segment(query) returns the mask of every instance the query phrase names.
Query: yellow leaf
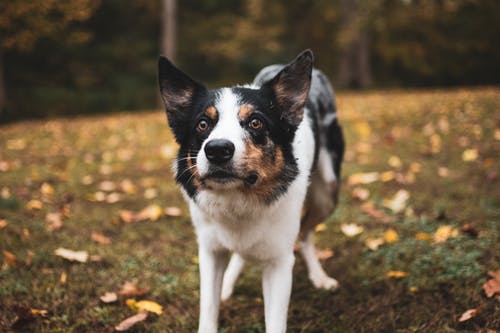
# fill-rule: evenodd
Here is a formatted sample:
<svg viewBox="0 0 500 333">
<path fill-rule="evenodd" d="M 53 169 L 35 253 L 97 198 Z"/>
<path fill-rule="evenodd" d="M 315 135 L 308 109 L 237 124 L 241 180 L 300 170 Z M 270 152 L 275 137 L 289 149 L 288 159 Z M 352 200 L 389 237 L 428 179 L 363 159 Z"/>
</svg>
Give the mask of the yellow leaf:
<svg viewBox="0 0 500 333">
<path fill-rule="evenodd" d="M 391 270 L 386 273 L 386 277 L 399 278 L 403 278 L 408 276 L 409 274 L 407 272 L 401 271 L 395 271 Z"/>
<path fill-rule="evenodd" d="M 33 315 L 39 315 L 43 317 L 47 316 L 48 313 L 47 310 L 32 308 L 30 310 Z"/>
<path fill-rule="evenodd" d="M 41 201 L 37 200 L 31 200 L 26 204 L 27 209 L 32 210 L 38 210 L 42 209 L 43 205 Z"/>
<path fill-rule="evenodd" d="M 410 286 L 408 289 L 409 292 L 412 293 L 416 293 L 418 291 L 418 287 L 414 286 Z"/>
<path fill-rule="evenodd" d="M 196 257 L 193 257 L 191 261 L 193 262 L 191 263 L 198 264 L 199 264 L 199 260 L 198 256 L 194 256 Z"/>
<path fill-rule="evenodd" d="M 321 232 L 327 230 L 327 228 L 326 224 L 322 223 L 321 223 L 317 225 L 316 224 L 315 231 L 317 232 Z"/>
<path fill-rule="evenodd" d="M 399 239 L 398 233 L 393 229 L 391 228 L 384 233 L 384 241 L 390 244 L 397 242 Z"/>
<path fill-rule="evenodd" d="M 395 173 L 392 171 L 387 171 L 380 174 L 380 180 L 383 182 L 387 182 L 393 180 L 395 177 Z"/>
<path fill-rule="evenodd" d="M 73 261 L 77 261 L 83 263 L 87 262 L 89 258 L 89 256 L 88 252 L 84 251 L 74 251 L 62 248 L 57 248 L 54 252 L 56 255 L 68 260 Z"/>
<path fill-rule="evenodd" d="M 458 236 L 459 233 L 457 229 L 449 225 L 445 225 L 439 227 L 434 234 L 433 238 L 434 238 L 435 243 L 442 243 L 446 241 L 447 239 Z"/>
<path fill-rule="evenodd" d="M 140 220 L 150 219 L 151 221 L 155 221 L 159 219 L 163 214 L 163 209 L 158 205 L 154 204 L 146 207 L 138 213 L 137 219 Z"/>
<path fill-rule="evenodd" d="M 441 151 L 441 137 L 437 134 L 433 134 L 430 138 L 430 149 L 431 153 L 437 154 L 438 153 Z"/>
<path fill-rule="evenodd" d="M 356 130 L 362 139 L 367 139 L 370 137 L 371 133 L 371 128 L 369 124 L 365 121 L 359 121 L 355 123 L 355 126 Z"/>
<path fill-rule="evenodd" d="M 136 301 L 135 299 L 127 299 L 126 302 L 127 306 L 133 310 L 138 311 L 138 312 L 144 310 L 150 312 L 155 313 L 159 315 L 162 314 L 163 309 L 162 306 L 155 302 L 147 300 Z"/>
<path fill-rule="evenodd" d="M 400 168 L 402 167 L 402 163 L 401 159 L 397 156 L 394 156 L 394 155 L 390 157 L 388 161 L 389 166 L 393 167 L 394 168 Z"/>
<path fill-rule="evenodd" d="M 353 198 L 362 201 L 367 200 L 369 197 L 370 193 L 368 189 L 359 187 L 355 187 L 357 188 L 353 188 L 351 194 Z"/>
<path fill-rule="evenodd" d="M 431 240 L 433 238 L 431 234 L 423 232 L 420 232 L 416 234 L 415 237 L 416 240 Z"/>
<path fill-rule="evenodd" d="M 43 183 L 41 186 L 40 191 L 43 195 L 49 196 L 54 194 L 54 189 L 51 185 L 47 183 Z"/>
<path fill-rule="evenodd" d="M 463 152 L 462 157 L 463 161 L 468 162 L 474 161 L 477 160 L 478 156 L 478 151 L 475 149 L 467 149 Z"/>
<path fill-rule="evenodd" d="M 390 209 L 394 212 L 397 213 L 402 211 L 405 209 L 408 198 L 409 199 L 410 195 L 408 191 L 404 190 L 399 190 L 394 196 L 393 198 L 389 200 L 387 199 L 383 201 L 384 206 Z"/>
</svg>

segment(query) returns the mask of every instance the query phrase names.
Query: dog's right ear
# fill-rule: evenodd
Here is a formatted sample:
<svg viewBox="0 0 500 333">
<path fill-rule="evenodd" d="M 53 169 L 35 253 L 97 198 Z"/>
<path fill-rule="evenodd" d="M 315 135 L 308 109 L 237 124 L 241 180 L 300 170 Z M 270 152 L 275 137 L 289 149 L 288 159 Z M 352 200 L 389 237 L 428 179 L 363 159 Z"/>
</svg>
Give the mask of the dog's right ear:
<svg viewBox="0 0 500 333">
<path fill-rule="evenodd" d="M 206 93 L 206 88 L 202 85 L 191 78 L 186 74 L 177 68 L 164 56 L 160 56 L 158 63 L 158 75 L 161 97 L 165 107 L 169 124 L 173 131 L 177 142 L 181 143 L 184 137 L 185 131 L 190 119 L 193 106 L 195 100 Z"/>
</svg>

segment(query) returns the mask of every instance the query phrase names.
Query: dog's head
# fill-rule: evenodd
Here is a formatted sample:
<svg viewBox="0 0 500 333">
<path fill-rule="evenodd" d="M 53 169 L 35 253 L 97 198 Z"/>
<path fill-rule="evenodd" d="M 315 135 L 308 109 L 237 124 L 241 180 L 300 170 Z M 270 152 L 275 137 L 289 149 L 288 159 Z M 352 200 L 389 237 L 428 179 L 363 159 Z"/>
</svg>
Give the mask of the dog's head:
<svg viewBox="0 0 500 333">
<path fill-rule="evenodd" d="M 237 190 L 269 203 L 280 196 L 297 175 L 298 170 L 292 147 L 295 133 L 304 116 L 304 108 L 310 87 L 313 56 L 311 50 L 305 50 L 293 61 L 287 65 L 273 78 L 259 87 L 238 87 L 209 90 L 175 67 L 170 61 L 163 57 L 159 58 L 159 84 L 169 123 L 180 148 L 176 164 L 176 179 L 183 187 L 188 195 L 194 199 L 202 191 L 215 191 L 229 194 Z"/>
</svg>

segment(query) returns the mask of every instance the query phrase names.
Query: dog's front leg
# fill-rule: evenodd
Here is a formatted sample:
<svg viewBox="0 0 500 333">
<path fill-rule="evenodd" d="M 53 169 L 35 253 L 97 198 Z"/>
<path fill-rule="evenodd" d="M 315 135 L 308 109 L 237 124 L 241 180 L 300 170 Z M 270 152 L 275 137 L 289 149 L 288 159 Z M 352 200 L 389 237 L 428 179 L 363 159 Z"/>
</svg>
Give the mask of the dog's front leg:
<svg viewBox="0 0 500 333">
<path fill-rule="evenodd" d="M 229 253 L 225 251 L 215 252 L 200 245 L 199 250 L 200 286 L 200 304 L 199 333 L 217 333 L 219 308 L 222 282 L 223 274 L 228 262 L 229 257 Z"/>
<path fill-rule="evenodd" d="M 265 312 L 266 333 L 282 333 L 286 332 L 287 314 L 288 306 L 291 292 L 292 282 L 292 272 L 295 259 L 293 253 L 286 256 L 281 257 L 268 263 L 264 268 L 263 273 L 263 287 Z"/>
</svg>

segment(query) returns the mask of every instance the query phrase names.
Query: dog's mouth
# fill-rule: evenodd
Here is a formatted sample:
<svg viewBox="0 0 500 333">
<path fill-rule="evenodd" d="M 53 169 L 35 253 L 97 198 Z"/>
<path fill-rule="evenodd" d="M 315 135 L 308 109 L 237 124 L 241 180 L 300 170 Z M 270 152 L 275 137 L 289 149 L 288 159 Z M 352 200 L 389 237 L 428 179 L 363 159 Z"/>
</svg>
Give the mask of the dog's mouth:
<svg viewBox="0 0 500 333">
<path fill-rule="evenodd" d="M 213 187 L 235 187 L 243 183 L 246 186 L 252 186 L 258 181 L 259 177 L 257 173 L 253 172 L 247 175 L 243 176 L 231 171 L 223 170 L 219 169 L 217 170 L 211 171 L 202 177 L 201 178 L 202 183 L 206 185 L 208 188 Z"/>
</svg>

